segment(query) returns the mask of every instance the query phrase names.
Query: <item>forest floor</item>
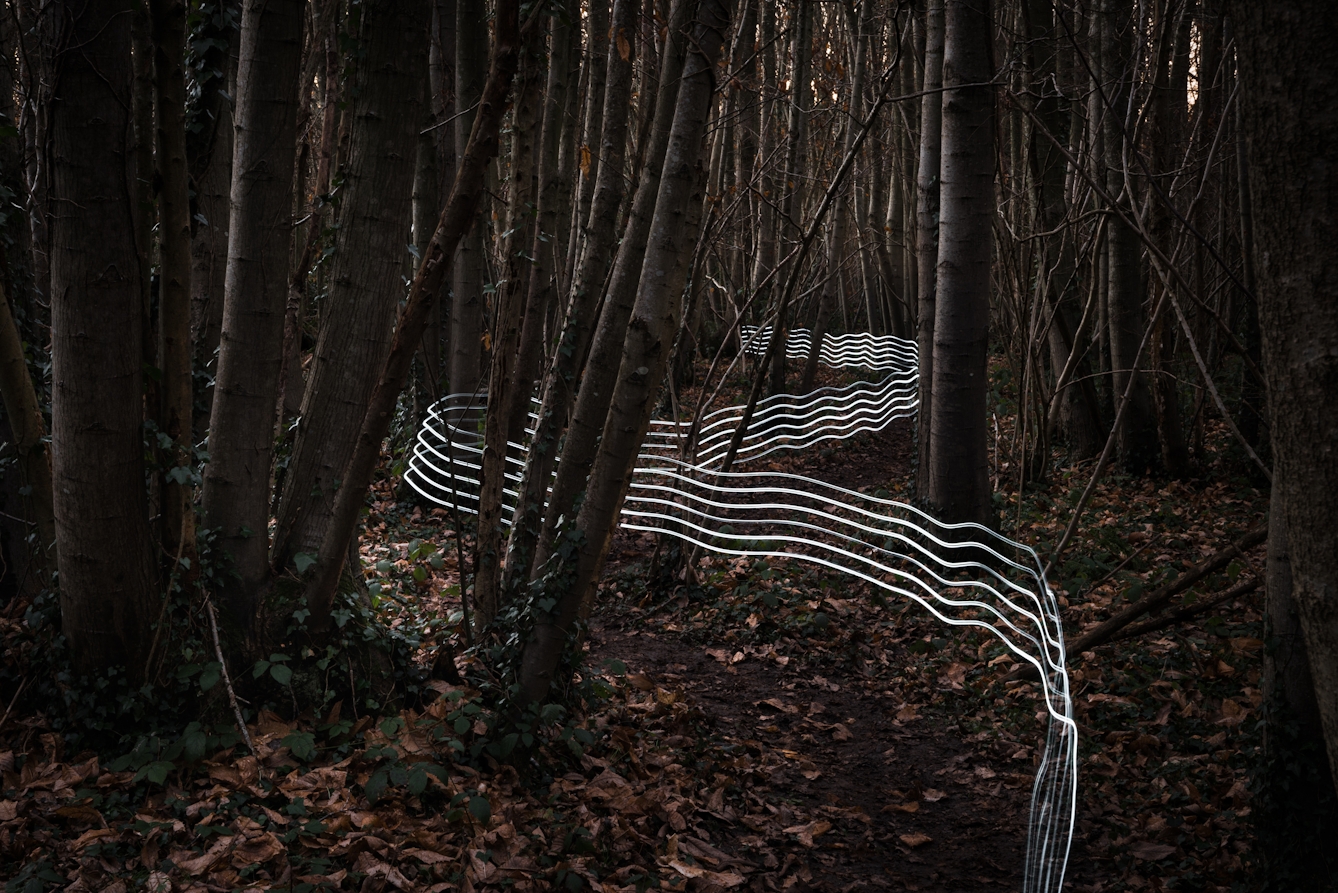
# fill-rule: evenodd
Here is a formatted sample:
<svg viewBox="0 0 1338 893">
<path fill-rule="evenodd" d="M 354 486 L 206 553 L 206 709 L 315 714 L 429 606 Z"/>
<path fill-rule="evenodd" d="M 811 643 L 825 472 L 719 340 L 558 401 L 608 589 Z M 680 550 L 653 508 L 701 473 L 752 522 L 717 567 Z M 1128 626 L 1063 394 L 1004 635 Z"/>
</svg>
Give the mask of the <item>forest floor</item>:
<svg viewBox="0 0 1338 893">
<path fill-rule="evenodd" d="M 499 732 L 478 687 L 436 681 L 394 716 L 360 715 L 354 703 L 320 717 L 264 711 L 250 727 L 255 754 L 223 730 L 198 732 L 198 745 L 135 760 L 89 751 L 69 753 L 44 712 L 19 710 L 0 721 L 0 873 L 6 893 L 154 890 L 569 890 L 944 891 L 1021 889 L 1033 771 L 1044 733 L 1036 684 L 1003 681 L 1013 664 L 991 638 L 951 633 L 911 608 L 807 567 L 705 557 L 695 583 L 656 579 L 654 538 L 624 533 L 615 538 L 572 709 L 543 731 L 532 758 L 517 765 L 488 756 Z M 1082 745 L 1077 818 L 1066 890 L 1248 890 L 1251 846 L 1249 771 L 1258 743 L 1262 595 L 1257 591 L 1191 622 L 1089 652 L 1070 669 Z M 1224 438 L 1208 438 L 1195 481 L 1109 478 L 1099 486 L 1077 540 L 1054 573 L 1070 637 L 1261 523 L 1268 496 L 1240 474 Z M 362 549 L 381 611 L 392 626 L 419 629 L 424 666 L 459 624 L 458 576 L 447 513 L 401 502 L 386 479 L 377 485 Z M 912 425 L 902 421 L 891 429 L 775 461 L 775 467 L 902 499 L 912 472 Z M 1004 449 L 997 461 L 1004 533 L 1044 552 L 1057 540 L 1092 467 L 1071 467 L 1018 495 Z M 1203 598 L 1263 569 L 1262 547 L 1187 595 Z M 487 675 L 475 662 L 459 661 L 470 684 Z M 18 620 L 2 620 L 4 637 L 18 636 Z"/>
</svg>

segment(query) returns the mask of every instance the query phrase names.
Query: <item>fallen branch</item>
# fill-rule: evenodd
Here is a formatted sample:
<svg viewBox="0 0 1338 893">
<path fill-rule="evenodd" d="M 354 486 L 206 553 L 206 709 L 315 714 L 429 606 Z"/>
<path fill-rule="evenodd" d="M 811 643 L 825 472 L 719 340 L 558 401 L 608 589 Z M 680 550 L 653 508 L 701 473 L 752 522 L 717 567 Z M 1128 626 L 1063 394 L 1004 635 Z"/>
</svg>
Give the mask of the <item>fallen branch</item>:
<svg viewBox="0 0 1338 893">
<path fill-rule="evenodd" d="M 210 623 L 215 654 L 220 664 L 220 671 L 238 727 L 247 746 L 253 756 L 259 758 L 240 709 L 230 678 L 220 643 L 214 606 L 207 596 L 204 601 Z"/>
<path fill-rule="evenodd" d="M 1191 620 L 1223 604 L 1234 600 L 1259 588 L 1261 581 L 1257 576 L 1253 576 L 1212 597 L 1179 608 L 1167 614 L 1128 627 L 1110 641 L 1117 642 L 1137 637 Z"/>
<path fill-rule="evenodd" d="M 1146 614 L 1161 610 L 1177 595 L 1228 564 L 1243 553 L 1266 540 L 1269 527 L 1266 523 L 1251 530 L 1233 544 L 1209 556 L 1189 570 L 1150 593 L 1114 616 L 1067 644 L 1065 651 L 1067 659 L 1071 660 L 1081 653 L 1111 641 L 1115 635 Z M 1036 670 L 1029 665 L 1023 665 L 1009 674 L 1005 681 L 1026 678 L 1035 678 Z"/>
</svg>

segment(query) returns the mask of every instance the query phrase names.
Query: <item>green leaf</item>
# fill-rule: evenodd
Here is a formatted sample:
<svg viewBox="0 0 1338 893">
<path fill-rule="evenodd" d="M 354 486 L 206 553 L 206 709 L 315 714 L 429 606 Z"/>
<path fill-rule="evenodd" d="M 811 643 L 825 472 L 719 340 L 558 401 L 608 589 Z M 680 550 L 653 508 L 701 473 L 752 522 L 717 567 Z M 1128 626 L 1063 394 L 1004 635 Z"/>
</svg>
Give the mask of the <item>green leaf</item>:
<svg viewBox="0 0 1338 893">
<path fill-rule="evenodd" d="M 628 671 L 624 662 L 616 658 L 612 658 L 604 661 L 603 667 L 612 674 L 618 676 L 625 676 Z"/>
<path fill-rule="evenodd" d="M 281 685 L 288 685 L 291 681 L 294 672 L 289 668 L 281 664 L 275 664 L 271 666 L 269 671 L 272 678 Z"/>
<path fill-rule="evenodd" d="M 199 684 L 202 691 L 209 691 L 216 685 L 221 677 L 221 664 L 215 661 L 205 664 L 200 674 Z"/>
<path fill-rule="evenodd" d="M 293 556 L 293 564 L 295 569 L 299 575 L 305 574 L 317 561 L 317 556 L 310 553 L 298 553 Z"/>
<path fill-rule="evenodd" d="M 147 764 L 135 775 L 135 782 L 145 778 L 156 785 L 163 785 L 169 773 L 175 769 L 175 765 L 171 761 L 157 760 Z"/>
<path fill-rule="evenodd" d="M 481 823 L 487 824 L 491 816 L 491 805 L 486 797 L 478 796 L 470 799 L 468 806 L 469 813 L 477 820 Z"/>
<path fill-rule="evenodd" d="M 260 678 L 270 666 L 270 662 L 262 659 L 257 661 L 253 669 L 253 678 Z"/>
<path fill-rule="evenodd" d="M 364 792 L 370 802 L 375 802 L 388 785 L 388 772 L 383 768 L 374 772 L 364 786 Z"/>
<path fill-rule="evenodd" d="M 304 761 L 308 761 L 316 754 L 315 736 L 309 732 L 293 732 L 282 739 L 281 744 L 289 748 L 293 755 Z"/>
<path fill-rule="evenodd" d="M 415 767 L 410 771 L 407 783 L 407 788 L 411 795 L 417 796 L 425 790 L 427 783 L 427 773 L 422 767 Z"/>
<path fill-rule="evenodd" d="M 388 560 L 382 559 L 376 562 L 375 567 L 378 572 L 382 574 L 387 574 L 392 570 L 393 564 Z"/>
</svg>

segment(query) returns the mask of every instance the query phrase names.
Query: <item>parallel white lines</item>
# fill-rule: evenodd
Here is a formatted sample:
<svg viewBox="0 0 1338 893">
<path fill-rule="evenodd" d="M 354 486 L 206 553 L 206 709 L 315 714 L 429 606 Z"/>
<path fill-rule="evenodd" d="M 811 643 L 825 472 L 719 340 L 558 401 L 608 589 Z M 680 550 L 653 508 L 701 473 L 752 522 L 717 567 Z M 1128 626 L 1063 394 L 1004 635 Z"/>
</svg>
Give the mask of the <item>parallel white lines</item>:
<svg viewBox="0 0 1338 893">
<path fill-rule="evenodd" d="M 717 470 L 731 436 L 742 419 L 742 407 L 727 407 L 705 417 L 695 463 L 681 460 L 687 424 L 655 420 L 645 442 L 622 510 L 622 527 L 672 536 L 717 554 L 806 562 L 866 583 L 893 599 L 914 601 L 946 625 L 985 629 L 996 635 L 1014 656 L 1039 671 L 1048 729 L 1033 789 L 1024 884 L 1025 893 L 1056 893 L 1061 889 L 1072 837 L 1077 787 L 1077 743 L 1058 606 L 1034 551 L 975 524 L 944 525 L 918 509 L 798 475 L 761 471 L 721 473 Z M 823 389 L 803 396 L 781 395 L 759 403 L 737 457 L 742 465 L 778 451 L 885 429 L 893 420 L 915 414 L 918 373 L 914 342 L 889 336 L 850 335 L 825 337 L 820 360 L 830 365 L 886 373 L 881 382 L 858 382 L 839 389 Z M 472 514 L 478 511 L 482 407 L 465 395 L 451 395 L 434 406 L 418 435 L 406 480 L 428 500 Z M 527 448 L 513 442 L 507 453 L 504 522 L 509 524 Z M 808 332 L 791 330 L 786 355 L 800 360 L 808 356 Z M 747 351 L 759 354 L 765 347 L 766 331 L 744 330 Z"/>
</svg>

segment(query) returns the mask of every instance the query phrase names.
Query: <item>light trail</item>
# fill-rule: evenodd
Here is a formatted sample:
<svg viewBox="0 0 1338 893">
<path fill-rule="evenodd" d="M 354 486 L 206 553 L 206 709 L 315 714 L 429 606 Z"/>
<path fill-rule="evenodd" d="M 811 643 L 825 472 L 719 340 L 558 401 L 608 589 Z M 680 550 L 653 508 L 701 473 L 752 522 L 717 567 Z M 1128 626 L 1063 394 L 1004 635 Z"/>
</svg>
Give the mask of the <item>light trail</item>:
<svg viewBox="0 0 1338 893">
<path fill-rule="evenodd" d="M 947 626 L 979 628 L 993 633 L 1016 658 L 1038 670 L 1048 728 L 1033 788 L 1023 893 L 1057 893 L 1061 890 L 1073 835 L 1077 788 L 1077 741 L 1058 605 L 1035 551 L 976 524 L 944 524 L 912 506 L 856 492 L 804 476 L 766 471 L 718 472 L 728 441 L 742 418 L 743 407 L 733 405 L 705 417 L 695 462 L 683 461 L 687 423 L 655 420 L 645 440 L 622 510 L 621 527 L 667 535 L 720 555 L 806 562 L 864 582 L 897 599 L 914 601 Z M 771 454 L 885 429 L 893 420 L 914 415 L 917 406 L 918 362 L 914 342 L 894 337 L 863 335 L 826 336 L 819 359 L 834 368 L 860 368 L 885 375 L 879 382 L 858 381 L 845 387 L 820 389 L 804 396 L 780 395 L 759 402 L 736 461 L 743 464 Z M 418 435 L 405 480 L 426 499 L 476 515 L 481 467 L 482 401 L 452 394 L 433 406 Z M 527 452 L 524 444 L 510 443 L 505 465 L 503 523 L 509 525 Z M 808 331 L 796 328 L 787 337 L 787 356 L 804 360 L 809 349 Z M 745 349 L 759 356 L 765 349 L 769 331 L 744 328 Z"/>
</svg>

